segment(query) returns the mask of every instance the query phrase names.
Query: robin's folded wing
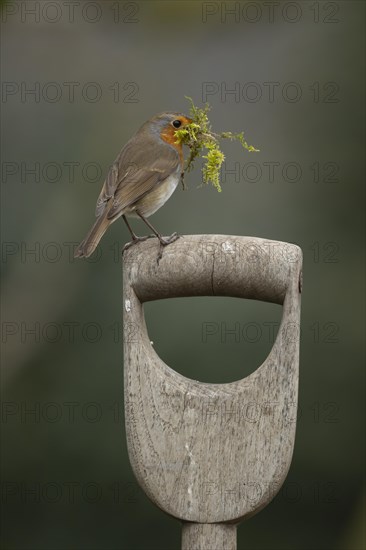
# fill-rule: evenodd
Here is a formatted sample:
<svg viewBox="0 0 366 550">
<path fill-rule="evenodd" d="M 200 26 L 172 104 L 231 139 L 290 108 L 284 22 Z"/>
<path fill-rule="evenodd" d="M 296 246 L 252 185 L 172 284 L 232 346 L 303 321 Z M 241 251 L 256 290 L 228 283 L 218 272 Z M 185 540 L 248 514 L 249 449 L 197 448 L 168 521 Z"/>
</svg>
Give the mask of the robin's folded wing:
<svg viewBox="0 0 366 550">
<path fill-rule="evenodd" d="M 164 143 L 160 143 L 155 140 L 145 141 L 145 147 L 141 148 L 132 138 L 122 150 L 119 156 L 110 169 L 97 202 L 96 211 L 96 216 L 100 216 L 107 204 L 113 196 L 113 205 L 109 205 L 108 218 L 113 218 L 154 188 L 158 184 L 163 181 L 178 168 L 180 161 L 177 151 Z"/>
</svg>

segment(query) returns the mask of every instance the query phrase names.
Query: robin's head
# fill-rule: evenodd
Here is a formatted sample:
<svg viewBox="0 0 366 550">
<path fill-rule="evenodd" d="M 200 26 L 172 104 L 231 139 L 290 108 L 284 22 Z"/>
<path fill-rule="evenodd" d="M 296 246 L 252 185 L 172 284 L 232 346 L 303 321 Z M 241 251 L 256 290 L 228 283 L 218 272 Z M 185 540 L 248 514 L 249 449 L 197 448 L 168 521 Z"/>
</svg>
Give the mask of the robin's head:
<svg viewBox="0 0 366 550">
<path fill-rule="evenodd" d="M 146 122 L 143 128 L 153 132 L 154 134 L 158 134 L 163 140 L 172 145 L 176 146 L 177 139 L 175 136 L 176 131 L 183 128 L 192 122 L 192 119 L 181 113 L 173 112 L 165 112 L 156 115 Z"/>
</svg>

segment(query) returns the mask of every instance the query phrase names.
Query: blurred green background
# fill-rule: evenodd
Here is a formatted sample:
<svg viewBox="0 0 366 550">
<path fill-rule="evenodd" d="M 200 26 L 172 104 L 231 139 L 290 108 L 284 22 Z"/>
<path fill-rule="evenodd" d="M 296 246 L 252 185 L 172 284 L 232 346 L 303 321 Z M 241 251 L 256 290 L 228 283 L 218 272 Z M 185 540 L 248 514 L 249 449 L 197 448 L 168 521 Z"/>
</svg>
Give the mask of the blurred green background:
<svg viewBox="0 0 366 550">
<path fill-rule="evenodd" d="M 363 529 L 364 429 L 363 321 L 364 285 L 364 74 L 365 4 L 361 2 L 248 2 L 153 1 L 125 2 L 3 2 L 2 6 L 2 237 L 3 298 L 2 303 L 2 545 L 9 550 L 73 549 L 98 550 L 180 549 L 180 524 L 157 509 L 138 488 L 128 461 L 123 419 L 122 265 L 119 252 L 129 235 L 120 220 L 109 229 L 94 260 L 73 261 L 71 250 L 93 223 L 96 199 L 105 174 L 122 146 L 147 118 L 163 110 L 187 111 L 186 94 L 198 104 L 209 101 L 215 130 L 245 131 L 248 141 L 260 148 L 260 153 L 248 155 L 235 143 L 226 143 L 223 193 L 202 186 L 199 166 L 186 177 L 189 191 L 178 189 L 168 203 L 150 220 L 164 233 L 249 235 L 297 243 L 304 252 L 304 272 L 298 429 L 292 467 L 282 490 L 267 508 L 238 528 L 238 549 L 364 549 Z M 176 370 L 192 378 L 212 382 L 234 381 L 254 371 L 271 349 L 274 330 L 282 315 L 280 306 L 221 298 L 196 298 L 148 303 L 146 312 L 150 335 L 161 357 Z M 206 323 L 216 330 L 205 339 Z M 234 327 L 241 332 L 236 338 L 226 332 Z M 141 235 L 146 230 L 136 221 L 134 226 Z"/>
</svg>

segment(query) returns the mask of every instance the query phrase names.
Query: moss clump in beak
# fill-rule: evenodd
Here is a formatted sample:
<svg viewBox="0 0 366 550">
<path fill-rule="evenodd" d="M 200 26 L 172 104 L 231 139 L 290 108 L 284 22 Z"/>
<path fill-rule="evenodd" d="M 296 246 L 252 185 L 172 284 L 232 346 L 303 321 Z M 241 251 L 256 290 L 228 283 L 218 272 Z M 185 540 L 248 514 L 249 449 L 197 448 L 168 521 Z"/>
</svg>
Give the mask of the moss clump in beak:
<svg viewBox="0 0 366 550">
<path fill-rule="evenodd" d="M 184 189 L 184 173 L 191 170 L 196 159 L 201 156 L 206 161 L 202 170 L 203 174 L 203 182 L 206 184 L 211 183 L 221 193 L 220 176 L 221 166 L 225 159 L 225 155 L 220 148 L 220 139 L 238 140 L 244 148 L 249 152 L 258 152 L 259 150 L 246 142 L 243 132 L 239 133 L 226 132 L 214 133 L 211 128 L 211 124 L 208 118 L 208 114 L 210 107 L 207 102 L 203 109 L 195 106 L 191 98 L 187 97 L 191 105 L 190 110 L 190 115 L 192 122 L 183 128 L 176 131 L 175 135 L 177 142 L 188 146 L 190 150 L 189 158 L 186 161 L 184 171 L 182 175 L 182 184 Z M 206 154 L 201 154 L 206 150 Z"/>
</svg>

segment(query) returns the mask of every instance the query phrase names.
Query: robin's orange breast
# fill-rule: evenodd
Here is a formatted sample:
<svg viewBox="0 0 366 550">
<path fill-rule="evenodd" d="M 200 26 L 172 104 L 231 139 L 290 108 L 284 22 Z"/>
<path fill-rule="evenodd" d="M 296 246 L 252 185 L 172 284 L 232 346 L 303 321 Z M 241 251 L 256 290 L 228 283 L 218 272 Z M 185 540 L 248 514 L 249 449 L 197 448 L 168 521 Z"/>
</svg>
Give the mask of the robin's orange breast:
<svg viewBox="0 0 366 550">
<path fill-rule="evenodd" d="M 160 135 L 163 140 L 164 141 L 175 148 L 179 154 L 181 165 L 182 167 L 184 162 L 182 144 L 178 142 L 176 137 L 175 133 L 177 129 L 170 125 L 167 125 L 163 130 Z M 188 124 L 193 121 L 185 116 L 180 116 L 179 119 L 184 125 Z"/>
</svg>

